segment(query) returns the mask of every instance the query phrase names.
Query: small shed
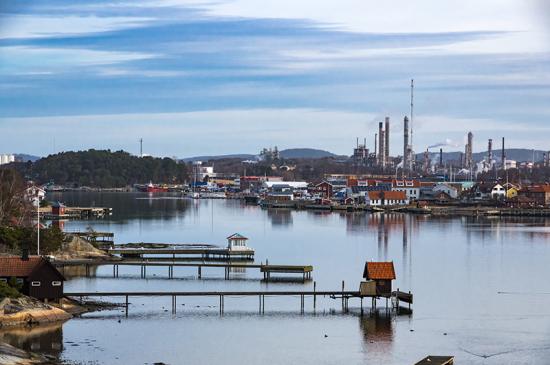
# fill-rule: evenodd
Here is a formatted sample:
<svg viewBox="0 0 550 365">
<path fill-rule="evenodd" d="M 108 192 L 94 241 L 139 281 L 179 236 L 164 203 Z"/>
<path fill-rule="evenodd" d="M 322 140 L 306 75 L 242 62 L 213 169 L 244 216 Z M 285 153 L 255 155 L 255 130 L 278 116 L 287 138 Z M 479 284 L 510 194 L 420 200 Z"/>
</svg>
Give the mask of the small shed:
<svg viewBox="0 0 550 365">
<path fill-rule="evenodd" d="M 365 264 L 363 276 L 367 281 L 365 286 L 365 289 L 371 292 L 366 294 L 384 296 L 390 296 L 392 292 L 392 281 L 396 279 L 396 277 L 393 262 L 366 262 Z M 364 290 L 361 288 L 362 295 Z"/>
<path fill-rule="evenodd" d="M 65 214 L 65 210 L 66 206 L 60 202 L 58 201 L 57 201 L 52 204 L 52 214 L 60 216 Z"/>
<path fill-rule="evenodd" d="M 246 243 L 248 239 L 248 238 L 238 233 L 235 233 L 228 237 L 227 238 L 228 244 L 227 248 L 231 251 L 236 251 L 249 250 Z"/>
<path fill-rule="evenodd" d="M 9 256 L 5 257 L 0 257 L 0 281 L 8 282 L 11 278 L 15 278 L 18 283 L 22 285 L 21 293 L 40 300 L 49 301 L 57 301 L 63 297 L 63 283 L 65 279 L 63 275 L 47 260 L 39 256 L 22 257 L 16 256 Z"/>
</svg>

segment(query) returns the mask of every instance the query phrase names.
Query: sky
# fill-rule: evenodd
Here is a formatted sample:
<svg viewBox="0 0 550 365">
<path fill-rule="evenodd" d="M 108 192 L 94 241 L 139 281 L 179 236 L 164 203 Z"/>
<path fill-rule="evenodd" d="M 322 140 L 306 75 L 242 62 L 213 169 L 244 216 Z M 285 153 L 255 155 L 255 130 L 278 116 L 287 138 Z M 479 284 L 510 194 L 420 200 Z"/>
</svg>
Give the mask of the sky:
<svg viewBox="0 0 550 365">
<path fill-rule="evenodd" d="M 379 120 L 390 116 L 390 155 L 399 155 L 403 149 L 403 117 L 410 114 L 410 80 L 414 78 L 414 149 L 418 152 L 441 143 L 446 151 L 462 150 L 468 130 L 474 132 L 474 151 L 486 150 L 487 139 L 506 137 L 508 147 L 550 149 L 550 2 L 543 0 L 398 0 L 390 1 L 354 0 L 325 1 L 319 0 L 173 0 L 115 1 L 77 0 L 65 1 L 0 2 L 0 153 L 26 153 L 42 156 L 63 151 L 95 148 L 139 152 L 139 138 L 143 138 L 144 152 L 155 156 L 188 156 L 239 153 L 256 153 L 264 147 L 277 146 L 281 149 L 307 147 L 323 149 L 340 154 L 351 154 L 357 138 L 366 138 L 368 147 L 373 148 Z"/>
</svg>

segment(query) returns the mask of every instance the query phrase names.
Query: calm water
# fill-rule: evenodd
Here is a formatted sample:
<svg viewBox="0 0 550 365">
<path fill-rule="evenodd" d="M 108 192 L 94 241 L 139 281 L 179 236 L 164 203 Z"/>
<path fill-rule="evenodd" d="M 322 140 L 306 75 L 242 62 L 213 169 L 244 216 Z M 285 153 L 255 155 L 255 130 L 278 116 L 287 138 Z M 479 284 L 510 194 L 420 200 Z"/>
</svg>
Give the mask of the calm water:
<svg viewBox="0 0 550 365">
<path fill-rule="evenodd" d="M 167 195 L 159 199 L 149 199 L 146 194 L 64 194 L 55 196 L 69 205 L 112 206 L 115 214 L 104 220 L 67 222 L 67 231 L 92 227 L 97 230 L 114 231 L 116 243 L 138 242 L 205 243 L 224 245 L 226 236 L 238 231 L 250 238 L 249 245 L 256 249 L 256 262 L 268 259 L 270 263 L 314 265 L 313 277 L 319 290 L 339 290 L 344 280 L 346 288 L 358 289 L 365 260 L 393 260 L 397 273 L 396 287 L 413 291 L 415 298 L 412 315 L 389 315 L 383 310 L 373 315 L 359 316 L 359 300 L 350 300 L 350 313 L 342 314 L 340 301 L 325 298 L 318 301 L 315 314 L 310 299 L 306 299 L 306 314 L 299 315 L 300 298 L 266 298 L 266 314 L 258 315 L 258 298 L 226 298 L 224 316 L 218 316 L 217 298 L 179 298 L 177 315 L 170 314 L 170 298 L 131 299 L 129 319 L 119 310 L 92 313 L 60 325 L 28 331 L 16 330 L 0 332 L 0 338 L 20 347 L 57 355 L 69 363 L 102 364 L 143 364 L 161 361 L 170 364 L 263 364 L 411 364 L 429 354 L 456 355 L 456 364 L 547 364 L 550 356 L 550 283 L 548 279 L 550 260 L 550 219 L 435 218 L 402 214 L 322 213 L 308 211 L 268 210 L 244 205 L 237 201 L 189 201 Z M 66 284 L 66 291 L 178 290 L 183 291 L 216 290 L 312 289 L 313 283 L 289 282 L 262 283 L 257 270 L 233 274 L 233 280 L 224 281 L 222 269 L 205 269 L 202 281 L 196 278 L 196 268 L 175 268 L 175 279 L 168 280 L 166 268 L 148 269 L 148 279 L 139 279 L 139 268 L 120 267 L 120 278 L 114 280 L 110 266 L 97 269 L 93 278 L 71 278 Z"/>
</svg>

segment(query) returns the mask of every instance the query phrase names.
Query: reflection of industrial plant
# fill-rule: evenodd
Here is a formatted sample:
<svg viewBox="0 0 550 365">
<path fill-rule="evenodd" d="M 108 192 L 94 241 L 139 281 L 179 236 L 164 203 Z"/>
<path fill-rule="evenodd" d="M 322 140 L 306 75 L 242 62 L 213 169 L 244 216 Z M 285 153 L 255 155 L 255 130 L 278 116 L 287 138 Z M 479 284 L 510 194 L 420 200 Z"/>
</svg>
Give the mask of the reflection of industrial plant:
<svg viewBox="0 0 550 365">
<path fill-rule="evenodd" d="M 63 349 L 63 339 L 62 324 L 57 323 L 55 324 L 41 324 L 40 326 L 28 327 L 19 327 L 7 329 L 0 329 L 0 342 L 4 342 L 26 351 L 49 355 L 58 358 Z"/>
<path fill-rule="evenodd" d="M 288 226 L 293 224 L 292 209 L 287 209 L 281 208 L 283 209 L 267 209 L 267 215 L 271 222 L 272 226 Z"/>
<path fill-rule="evenodd" d="M 362 214 L 351 213 L 346 215 L 347 231 L 351 234 L 361 234 L 368 238 L 376 237 L 377 251 L 377 257 L 378 261 L 394 261 L 396 258 L 389 254 L 388 249 L 392 241 L 395 245 L 398 240 L 402 248 L 401 252 L 403 268 L 403 272 L 408 274 L 403 276 L 404 281 L 410 278 L 412 257 L 411 257 L 413 238 L 417 233 L 420 223 L 427 218 L 421 215 L 417 215 L 400 213 L 384 213 Z"/>
<path fill-rule="evenodd" d="M 373 315 L 359 317 L 359 322 L 365 345 L 369 351 L 376 352 L 384 351 L 382 352 L 390 351 L 392 344 L 394 335 L 393 331 L 392 316 L 390 315 L 374 313 Z"/>
</svg>

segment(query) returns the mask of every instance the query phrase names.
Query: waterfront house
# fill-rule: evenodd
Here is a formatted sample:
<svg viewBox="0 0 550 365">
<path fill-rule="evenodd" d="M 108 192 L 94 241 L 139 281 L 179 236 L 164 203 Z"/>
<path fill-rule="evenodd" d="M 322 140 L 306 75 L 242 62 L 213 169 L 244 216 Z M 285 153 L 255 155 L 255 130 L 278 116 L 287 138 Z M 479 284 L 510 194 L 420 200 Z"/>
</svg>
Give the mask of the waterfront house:
<svg viewBox="0 0 550 365">
<path fill-rule="evenodd" d="M 365 262 L 363 277 L 366 281 L 361 283 L 360 291 L 362 295 L 390 296 L 392 291 L 392 281 L 396 279 L 396 277 L 393 262 Z"/>
<path fill-rule="evenodd" d="M 327 181 L 323 181 L 317 184 L 316 184 L 312 190 L 312 193 L 326 199 L 330 199 L 332 197 L 333 193 L 333 185 Z"/>
<path fill-rule="evenodd" d="M 538 185 L 528 186 L 524 188 L 519 191 L 519 195 L 532 199 L 537 206 L 545 206 L 550 205 L 550 185 L 544 184 L 546 185 Z"/>
<path fill-rule="evenodd" d="M 369 191 L 366 197 L 365 204 L 369 206 L 375 207 L 382 206 L 394 206 L 405 205 L 409 204 L 405 191 Z"/>
<path fill-rule="evenodd" d="M 16 282 L 21 286 L 20 292 L 25 295 L 44 301 L 57 301 L 63 297 L 63 283 L 65 279 L 63 275 L 47 260 L 39 256 L 31 256 L 29 257 L 24 255 L 23 257 L 15 256 L 0 257 L 0 281 L 9 282 L 11 278 L 15 278 Z"/>
<path fill-rule="evenodd" d="M 433 188 L 434 196 L 438 194 L 439 192 L 443 192 L 453 199 L 457 199 L 458 197 L 458 190 L 454 187 L 445 183 L 437 183 Z"/>
<path fill-rule="evenodd" d="M 25 197 L 34 205 L 39 205 L 39 203 L 45 199 L 46 191 L 38 186 L 33 185 L 28 187 L 25 191 Z"/>
<path fill-rule="evenodd" d="M 500 184 L 495 184 L 491 190 L 491 197 L 494 199 L 503 199 L 506 195 L 506 189 Z"/>
<path fill-rule="evenodd" d="M 392 191 L 400 191 L 405 192 L 406 198 L 410 201 L 419 199 L 420 195 L 420 183 L 415 180 L 392 180 Z"/>
</svg>

